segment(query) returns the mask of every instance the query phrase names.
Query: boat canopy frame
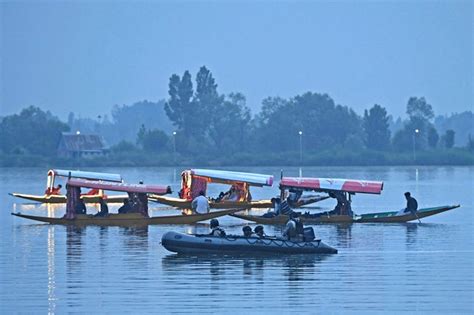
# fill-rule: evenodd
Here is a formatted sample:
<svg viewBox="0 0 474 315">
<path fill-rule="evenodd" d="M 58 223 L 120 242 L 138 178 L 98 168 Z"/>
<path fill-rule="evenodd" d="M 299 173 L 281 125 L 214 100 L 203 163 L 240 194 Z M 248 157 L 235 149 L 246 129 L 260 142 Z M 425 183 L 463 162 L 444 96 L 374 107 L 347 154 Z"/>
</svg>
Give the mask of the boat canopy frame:
<svg viewBox="0 0 474 315">
<path fill-rule="evenodd" d="M 280 188 L 282 191 L 286 189 L 296 189 L 330 193 L 331 192 L 344 192 L 352 195 L 357 193 L 372 194 L 381 194 L 383 187 L 383 181 L 373 181 L 349 179 L 329 178 L 318 178 L 296 177 L 282 177 L 280 184 Z"/>
<path fill-rule="evenodd" d="M 120 182 L 107 182 L 82 179 L 71 179 L 68 180 L 66 187 L 67 191 L 67 201 L 65 218 L 70 219 L 76 219 L 76 208 L 79 202 L 82 202 L 80 198 L 80 188 L 87 188 L 103 190 L 127 192 L 130 200 L 132 201 L 135 212 L 141 213 L 145 217 L 149 217 L 148 212 L 148 193 L 153 194 L 167 194 L 172 192 L 170 186 L 159 185 L 127 184 Z"/>
<path fill-rule="evenodd" d="M 53 169 L 49 169 L 47 177 L 47 190 L 51 190 L 54 186 L 56 177 L 61 177 L 82 179 L 93 180 L 98 180 L 110 182 L 123 182 L 122 176 L 120 174 L 108 173 L 93 172 L 85 171 L 73 170 Z"/>
<path fill-rule="evenodd" d="M 208 183 L 217 183 L 230 185 L 234 185 L 244 192 L 244 199 L 249 199 L 249 186 L 255 186 L 260 187 L 273 185 L 273 175 L 267 175 L 263 174 L 229 171 L 221 170 L 199 169 L 189 169 L 181 172 L 181 186 L 180 197 L 187 200 L 192 200 L 199 195 L 200 190 L 206 192 Z"/>
</svg>

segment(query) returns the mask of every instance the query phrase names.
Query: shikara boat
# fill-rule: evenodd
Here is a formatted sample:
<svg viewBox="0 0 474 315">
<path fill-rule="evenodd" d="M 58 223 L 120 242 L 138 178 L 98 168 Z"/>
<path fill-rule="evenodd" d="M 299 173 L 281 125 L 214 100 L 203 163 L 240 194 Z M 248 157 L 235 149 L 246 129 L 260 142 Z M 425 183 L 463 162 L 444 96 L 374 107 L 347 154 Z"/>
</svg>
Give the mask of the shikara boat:
<svg viewBox="0 0 474 315">
<path fill-rule="evenodd" d="M 56 177 L 85 179 L 92 180 L 97 180 L 109 182 L 123 182 L 121 175 L 117 174 L 80 171 L 56 169 L 48 170 L 46 192 L 50 192 L 54 190 Z M 42 195 L 35 195 L 19 193 L 10 193 L 12 196 L 37 202 L 46 203 L 66 203 L 67 201 L 66 195 L 50 193 Z M 99 202 L 100 198 L 106 198 L 108 203 L 118 203 L 128 196 L 124 195 L 120 195 L 108 196 L 104 195 L 103 191 L 99 190 L 99 192 L 92 194 L 83 194 L 81 197 L 85 203 L 95 203 Z"/>
<path fill-rule="evenodd" d="M 52 224 L 73 225 L 127 226 L 136 226 L 166 224 L 190 224 L 222 216 L 233 213 L 242 209 L 231 209 L 201 214 L 180 215 L 148 217 L 148 200 L 147 194 L 155 194 L 159 195 L 172 192 L 169 186 L 161 186 L 137 184 L 128 184 L 112 182 L 105 182 L 80 179 L 69 179 L 67 185 L 67 196 L 68 200 L 64 217 L 57 218 L 27 215 L 19 213 L 12 213 L 12 215 L 33 220 Z M 133 204 L 134 213 L 129 213 L 107 214 L 102 216 L 83 214 L 76 214 L 76 206 L 80 201 L 78 190 L 81 187 L 95 189 L 100 189 L 106 191 L 118 191 L 128 193 L 128 198 Z"/>
<path fill-rule="evenodd" d="M 218 183 L 231 185 L 231 189 L 226 194 L 222 193 L 223 196 L 213 199 L 211 198 L 209 202 L 210 208 L 218 209 L 241 208 L 268 208 L 272 206 L 270 199 L 266 200 L 252 200 L 250 193 L 250 186 L 260 187 L 273 185 L 273 175 L 268 175 L 251 173 L 237 172 L 218 170 L 196 169 L 182 171 L 181 178 L 181 189 L 179 193 L 179 198 L 166 196 L 161 196 L 149 195 L 150 200 L 153 201 L 182 209 L 190 209 L 192 200 L 199 195 L 200 191 L 207 192 L 207 183 Z"/>
<path fill-rule="evenodd" d="M 459 207 L 459 205 L 452 205 L 429 208 L 419 209 L 416 214 L 408 213 L 399 214 L 399 211 L 372 213 L 357 215 L 351 213 L 351 199 L 356 193 L 373 194 L 380 194 L 383 188 L 383 182 L 346 179 L 308 178 L 283 177 L 280 185 L 284 187 L 296 187 L 300 189 L 326 192 L 334 196 L 335 194 L 343 197 L 342 203 L 340 211 L 335 210 L 316 214 L 304 213 L 300 214 L 300 218 L 303 223 L 367 223 L 374 222 L 389 223 L 406 222 L 419 219 L 430 216 Z M 249 215 L 241 213 L 235 213 L 230 216 L 262 224 L 285 224 L 289 219 L 289 215 L 267 213 L 262 216 Z"/>
<path fill-rule="evenodd" d="M 436 207 L 419 209 L 416 215 L 410 213 L 406 213 L 402 215 L 399 215 L 399 211 L 383 212 L 371 213 L 351 216 L 343 215 L 334 215 L 327 213 L 309 214 L 301 214 L 300 218 L 302 222 L 307 224 L 322 223 L 402 223 L 420 219 L 454 209 L 460 207 L 460 205 L 448 205 Z M 289 216 L 285 215 L 281 215 L 273 217 L 267 217 L 234 213 L 231 216 L 260 224 L 277 225 L 283 225 L 289 220 Z"/>
<path fill-rule="evenodd" d="M 256 237 L 248 237 L 231 235 L 223 237 L 207 235 L 189 235 L 170 231 L 163 235 L 161 243 L 168 251 L 184 254 L 277 254 L 336 254 L 337 250 L 324 243 L 320 240 L 302 241 L 292 241 L 274 237 L 266 237 L 262 238 Z"/>
</svg>

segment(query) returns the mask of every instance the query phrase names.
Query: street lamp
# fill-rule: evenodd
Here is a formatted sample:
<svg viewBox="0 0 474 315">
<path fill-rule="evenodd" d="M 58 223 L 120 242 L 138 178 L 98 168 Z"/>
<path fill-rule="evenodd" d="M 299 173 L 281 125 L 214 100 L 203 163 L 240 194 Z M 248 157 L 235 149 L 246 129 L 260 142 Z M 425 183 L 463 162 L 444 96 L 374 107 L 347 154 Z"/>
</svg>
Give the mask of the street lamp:
<svg viewBox="0 0 474 315">
<path fill-rule="evenodd" d="M 302 175 L 302 136 L 303 132 L 300 130 L 299 132 L 298 130 L 299 138 L 299 145 L 300 161 L 299 176 L 301 179 Z"/>
<path fill-rule="evenodd" d="M 175 131 L 172 132 L 173 136 L 173 158 L 175 164 L 176 162 L 176 136 L 177 132 Z"/>
<path fill-rule="evenodd" d="M 413 160 L 416 161 L 416 136 L 420 131 L 419 129 L 415 129 L 412 137 L 413 141 Z"/>
<path fill-rule="evenodd" d="M 299 136 L 299 141 L 300 157 L 300 165 L 302 162 L 302 136 L 303 132 L 301 130 L 298 132 Z"/>
</svg>

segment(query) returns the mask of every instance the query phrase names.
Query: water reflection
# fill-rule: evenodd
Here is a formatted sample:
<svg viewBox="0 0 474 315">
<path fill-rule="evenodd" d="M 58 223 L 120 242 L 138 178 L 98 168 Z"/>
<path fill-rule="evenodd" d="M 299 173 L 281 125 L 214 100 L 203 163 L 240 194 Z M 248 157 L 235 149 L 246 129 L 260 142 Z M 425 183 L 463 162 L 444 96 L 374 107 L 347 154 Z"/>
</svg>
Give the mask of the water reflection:
<svg viewBox="0 0 474 315">
<path fill-rule="evenodd" d="M 406 228 L 406 244 L 408 249 L 413 248 L 416 246 L 417 239 L 418 225 L 420 224 L 416 223 L 407 223 L 405 224 Z"/>
<path fill-rule="evenodd" d="M 83 238 L 86 232 L 87 227 L 82 227 L 71 225 L 66 225 L 66 258 L 69 274 L 76 269 L 80 267 L 81 261 L 82 252 L 83 252 L 82 246 Z"/>
<path fill-rule="evenodd" d="M 240 270 L 244 279 L 264 280 L 266 272 L 270 272 L 272 278 L 275 278 L 274 272 L 281 272 L 288 283 L 306 280 L 314 276 L 317 271 L 317 265 L 332 255 L 257 255 L 187 255 L 171 254 L 162 258 L 162 270 L 171 277 L 177 272 L 184 270 L 193 271 L 198 271 L 201 276 L 208 274 L 211 281 L 217 281 L 222 280 L 226 273 L 233 274 Z M 204 271 L 208 268 L 208 272 Z"/>
<path fill-rule="evenodd" d="M 48 283 L 47 287 L 48 289 L 48 313 L 51 314 L 55 313 L 57 299 L 56 294 L 56 280 L 55 273 L 56 275 L 55 264 L 55 227 L 51 225 L 48 229 L 47 248 L 48 270 Z"/>
</svg>

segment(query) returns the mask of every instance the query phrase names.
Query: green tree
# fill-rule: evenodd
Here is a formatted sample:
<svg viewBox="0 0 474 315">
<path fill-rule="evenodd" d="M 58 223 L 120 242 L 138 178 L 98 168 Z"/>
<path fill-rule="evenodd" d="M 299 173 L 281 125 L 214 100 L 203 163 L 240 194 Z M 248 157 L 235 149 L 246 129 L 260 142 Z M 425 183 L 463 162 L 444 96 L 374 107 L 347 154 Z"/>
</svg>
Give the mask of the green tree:
<svg viewBox="0 0 474 315">
<path fill-rule="evenodd" d="M 157 153 L 163 153 L 163 152 L 168 150 L 170 141 L 168 136 L 163 131 L 156 129 L 151 130 L 147 131 L 143 140 L 143 148 L 145 151 Z"/>
<path fill-rule="evenodd" d="M 428 144 L 430 148 L 436 148 L 439 141 L 439 136 L 437 131 L 436 128 L 435 128 L 431 126 L 428 131 Z"/>
<path fill-rule="evenodd" d="M 144 139 L 146 135 L 147 131 L 147 130 L 144 124 L 142 124 L 139 129 L 137 135 L 137 139 L 136 141 L 137 145 L 143 146 Z"/>
<path fill-rule="evenodd" d="M 0 124 L 0 147 L 2 151 L 7 153 L 18 152 L 26 152 L 48 156 L 56 155 L 56 151 L 62 132 L 69 131 L 69 127 L 48 111 L 43 111 L 37 107 L 32 106 L 23 109 L 20 113 L 4 117 Z"/>
<path fill-rule="evenodd" d="M 423 97 L 419 98 L 415 97 L 410 97 L 408 101 L 407 108 L 406 112 L 410 118 L 414 118 L 415 117 L 424 120 L 428 121 L 434 118 L 434 113 L 431 105 L 427 103 L 425 98 Z"/>
<path fill-rule="evenodd" d="M 455 141 L 455 131 L 451 129 L 447 129 L 443 137 L 443 141 L 446 148 L 451 149 L 449 148 L 453 148 Z"/>
<path fill-rule="evenodd" d="M 467 145 L 466 147 L 469 151 L 474 152 L 474 138 L 473 140 L 470 133 L 468 136 L 468 140 Z"/>
<path fill-rule="evenodd" d="M 222 108 L 222 104 L 224 100 L 224 96 L 219 95 L 217 91 L 217 85 L 211 72 L 204 66 L 202 66 L 196 76 L 196 92 L 193 99 L 195 105 L 198 110 L 194 115 L 195 123 L 198 124 L 194 130 L 194 133 L 202 142 L 207 135 L 214 116 L 222 114 L 218 111 Z"/>
<path fill-rule="evenodd" d="M 194 116 L 197 111 L 192 101 L 193 91 L 193 87 L 190 72 L 185 70 L 182 79 L 174 73 L 170 78 L 169 83 L 169 88 L 168 92 L 170 97 L 165 106 L 165 111 L 168 117 L 179 130 L 187 135 L 189 135 L 193 129 Z"/>
<path fill-rule="evenodd" d="M 248 151 L 248 146 L 249 126 L 251 118 L 250 111 L 246 104 L 246 100 L 244 95 L 240 93 L 231 93 L 225 101 L 217 105 L 217 111 L 218 115 L 213 115 L 210 127 L 209 134 L 218 152 L 225 154 L 238 152 L 243 150 Z"/>
<path fill-rule="evenodd" d="M 306 150 L 319 150 L 338 147 L 354 147 L 354 143 L 362 143 L 355 138 L 363 139 L 362 120 L 354 111 L 345 106 L 338 105 L 326 94 L 321 94 L 308 92 L 287 101 L 276 98 L 265 99 L 265 113 L 258 117 L 257 130 L 260 146 L 272 152 L 285 151 L 298 151 L 299 145 L 299 131 L 303 132 L 302 137 Z"/>
<path fill-rule="evenodd" d="M 407 151 L 413 148 L 413 143 L 415 143 L 417 150 L 425 150 L 430 143 L 434 144 L 436 136 L 432 130 L 434 127 L 431 121 L 434 117 L 434 113 L 431 105 L 427 103 L 424 97 L 419 98 L 415 97 L 410 97 L 408 101 L 406 113 L 408 114 L 409 118 L 405 123 L 404 128 L 395 135 L 392 141 L 394 148 L 400 151 Z M 431 140 L 430 137 L 430 132 L 431 134 Z"/>
<path fill-rule="evenodd" d="M 363 125 L 365 133 L 365 143 L 368 148 L 375 150 L 384 150 L 388 148 L 390 144 L 390 138 L 391 136 L 389 128 L 389 118 L 387 112 L 385 108 L 379 105 L 375 104 L 369 111 L 365 110 L 364 112 Z"/>
</svg>

